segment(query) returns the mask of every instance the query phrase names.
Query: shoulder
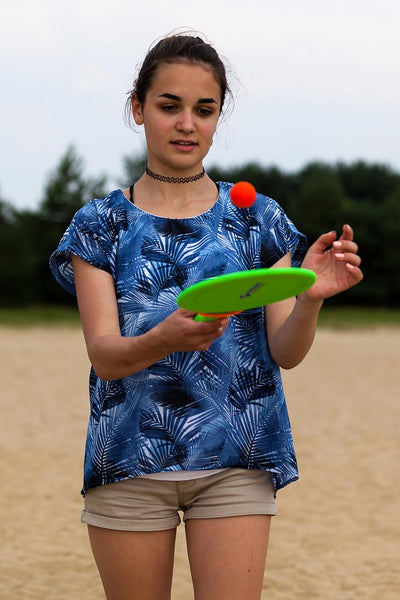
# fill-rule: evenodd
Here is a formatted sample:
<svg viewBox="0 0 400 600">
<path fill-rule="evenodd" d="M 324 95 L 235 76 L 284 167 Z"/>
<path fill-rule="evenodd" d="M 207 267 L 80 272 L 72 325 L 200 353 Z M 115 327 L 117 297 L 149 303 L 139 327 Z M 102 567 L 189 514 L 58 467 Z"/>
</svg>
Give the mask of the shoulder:
<svg viewBox="0 0 400 600">
<path fill-rule="evenodd" d="M 121 223 L 125 223 L 127 218 L 127 210 L 129 203 L 126 199 L 121 190 L 118 189 L 111 192 L 102 198 L 96 198 L 91 200 L 78 210 L 74 217 L 73 221 L 75 224 L 80 223 L 92 224 L 96 223 L 108 227 Z"/>
<path fill-rule="evenodd" d="M 121 189 L 116 189 L 107 194 L 105 197 L 92 199 L 86 204 L 78 212 L 96 213 L 100 215 L 104 215 L 117 212 L 122 209 L 126 209 L 129 205 L 129 201 L 125 197 Z"/>
</svg>

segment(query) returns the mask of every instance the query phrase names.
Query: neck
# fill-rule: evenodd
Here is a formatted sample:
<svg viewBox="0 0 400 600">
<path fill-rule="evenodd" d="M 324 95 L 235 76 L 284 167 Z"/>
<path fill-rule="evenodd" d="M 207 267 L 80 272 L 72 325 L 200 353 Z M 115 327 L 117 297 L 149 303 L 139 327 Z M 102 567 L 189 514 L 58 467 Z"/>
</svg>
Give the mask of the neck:
<svg viewBox="0 0 400 600">
<path fill-rule="evenodd" d="M 194 175 L 182 177 L 173 177 L 167 176 L 153 172 L 147 165 L 145 171 L 149 177 L 150 177 L 156 180 L 166 183 L 182 184 L 194 182 L 204 177 L 205 173 L 204 167 L 203 166 L 202 171 Z"/>
<path fill-rule="evenodd" d="M 209 209 L 216 201 L 218 194 L 218 189 L 215 183 L 206 175 L 201 180 L 194 183 L 188 183 L 185 185 L 169 185 L 168 183 L 160 182 L 145 174 L 134 184 L 133 196 L 134 204 L 140 208 L 150 213 L 165 217 L 176 218 L 191 217 L 202 213 Z M 126 194 L 129 199 L 129 190 L 126 190 Z"/>
</svg>

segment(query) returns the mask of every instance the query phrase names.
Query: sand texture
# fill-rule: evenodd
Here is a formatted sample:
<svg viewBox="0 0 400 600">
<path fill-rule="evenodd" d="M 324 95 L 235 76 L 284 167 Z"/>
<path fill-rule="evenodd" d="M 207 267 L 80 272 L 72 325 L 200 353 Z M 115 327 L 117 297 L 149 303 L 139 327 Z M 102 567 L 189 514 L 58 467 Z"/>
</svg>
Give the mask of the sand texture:
<svg viewBox="0 0 400 600">
<path fill-rule="evenodd" d="M 319 330 L 312 350 L 301 366 L 283 374 L 302 479 L 278 493 L 278 515 L 273 522 L 263 595 L 264 600 L 397 600 L 400 596 L 400 487 L 399 483 L 400 345 L 400 328 L 354 331 Z M 90 551 L 85 526 L 80 525 L 82 462 L 89 403 L 87 396 L 88 362 L 80 329 L 59 327 L 40 329 L 0 328 L 1 411 L 0 428 L 0 600 L 92 600 L 105 598 Z M 189 600 L 193 598 L 185 549 L 184 528 L 179 527 L 173 593 L 173 600 Z"/>
</svg>

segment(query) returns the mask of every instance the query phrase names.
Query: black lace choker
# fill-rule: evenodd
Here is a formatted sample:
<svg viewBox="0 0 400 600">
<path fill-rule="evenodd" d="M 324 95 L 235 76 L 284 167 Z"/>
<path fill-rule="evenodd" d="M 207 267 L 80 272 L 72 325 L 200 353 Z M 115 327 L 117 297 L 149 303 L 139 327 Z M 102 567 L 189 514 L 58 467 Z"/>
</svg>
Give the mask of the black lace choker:
<svg viewBox="0 0 400 600">
<path fill-rule="evenodd" d="M 156 180 L 168 183 L 175 183 L 180 184 L 193 182 L 198 180 L 205 176 L 205 173 L 204 167 L 201 172 L 195 175 L 184 177 L 171 177 L 160 175 L 150 170 L 147 165 L 145 170 L 147 175 Z"/>
</svg>

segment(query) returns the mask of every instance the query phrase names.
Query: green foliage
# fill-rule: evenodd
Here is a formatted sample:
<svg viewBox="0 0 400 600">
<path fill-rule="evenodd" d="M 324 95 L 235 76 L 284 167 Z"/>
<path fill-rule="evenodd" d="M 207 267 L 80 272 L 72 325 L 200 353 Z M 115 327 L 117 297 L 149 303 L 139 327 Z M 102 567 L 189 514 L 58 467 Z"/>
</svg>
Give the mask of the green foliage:
<svg viewBox="0 0 400 600">
<path fill-rule="evenodd" d="M 71 303 L 75 300 L 63 291 L 51 275 L 48 265 L 49 256 L 56 247 L 76 211 L 86 202 L 93 197 L 101 197 L 105 195 L 105 184 L 106 180 L 104 176 L 94 179 L 83 177 L 83 161 L 76 153 L 73 147 L 69 147 L 55 169 L 49 175 L 38 211 L 16 211 L 4 201 L 0 201 L 0 249 L 1 253 L 0 276 L 2 283 L 0 298 L 0 306 L 25 305 L 35 303 Z"/>
<path fill-rule="evenodd" d="M 380 307 L 356 306 L 358 307 L 345 306 L 333 307 L 326 304 L 321 311 L 318 322 L 318 326 L 338 330 L 344 329 L 348 331 L 350 329 L 359 329 L 385 327 L 394 328 L 400 327 L 400 309 L 391 309 Z"/>
<path fill-rule="evenodd" d="M 310 240 L 316 239 L 323 231 L 335 229 L 339 230 L 346 219 L 351 203 L 345 192 L 332 167 L 319 163 L 312 163 L 303 169 L 298 175 L 296 188 L 290 196 L 289 207 L 290 217 L 299 229 L 304 232 Z"/>
<path fill-rule="evenodd" d="M 339 163 L 332 165 L 320 162 L 310 163 L 296 173 L 286 173 L 275 166 L 266 167 L 254 162 L 232 169 L 224 169 L 214 166 L 208 169 L 209 176 L 216 181 L 251 181 L 258 191 L 277 200 L 300 230 L 305 233 L 311 243 L 323 232 L 334 229 L 340 234 L 343 223 L 350 223 L 354 229 L 363 261 L 364 281 L 353 289 L 328 301 L 326 306 L 350 305 L 398 308 L 400 304 L 400 175 L 387 166 L 359 161 L 352 164 Z M 53 279 L 48 266 L 48 260 L 76 211 L 93 197 L 104 197 L 106 177 L 89 178 L 84 175 L 83 162 L 71 146 L 48 177 L 41 202 L 37 211 L 17 210 L 0 197 L 0 307 L 53 304 L 71 305 L 76 302 Z M 138 180 L 143 173 L 147 157 L 143 151 L 136 156 L 124 157 L 122 186 L 126 187 Z"/>
<path fill-rule="evenodd" d="M 56 326 L 74 327 L 80 325 L 80 316 L 75 302 L 73 306 L 51 305 L 35 305 L 13 308 L 0 308 L 0 325 L 4 327 L 23 328 L 31 327 Z"/>
<path fill-rule="evenodd" d="M 126 188 L 133 184 L 143 175 L 147 162 L 147 151 L 143 150 L 140 155 L 136 156 L 123 156 L 123 168 L 124 174 L 122 179 L 120 183 L 122 188 Z"/>
</svg>

